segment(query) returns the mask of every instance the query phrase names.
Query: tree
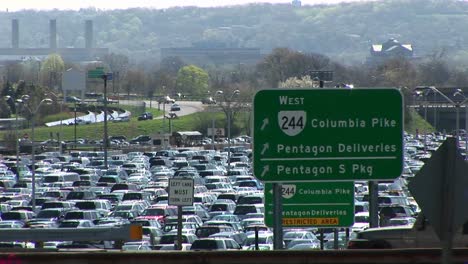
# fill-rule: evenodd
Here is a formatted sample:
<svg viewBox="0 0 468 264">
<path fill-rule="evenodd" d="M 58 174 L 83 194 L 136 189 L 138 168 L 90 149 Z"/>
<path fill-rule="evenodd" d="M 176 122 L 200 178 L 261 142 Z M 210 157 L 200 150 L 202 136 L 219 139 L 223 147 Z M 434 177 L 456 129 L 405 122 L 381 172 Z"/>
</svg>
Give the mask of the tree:
<svg viewBox="0 0 468 264">
<path fill-rule="evenodd" d="M 208 90 L 208 85 L 209 77 L 207 72 L 200 68 L 194 65 L 188 65 L 190 66 L 185 66 L 180 69 L 177 75 L 177 91 L 184 94 L 201 95 L 205 95 Z"/>
<path fill-rule="evenodd" d="M 48 86 L 49 88 L 53 88 L 61 83 L 61 74 L 65 69 L 65 64 L 63 60 L 59 54 L 53 53 L 55 54 L 50 54 L 44 62 L 41 67 L 40 74 L 41 83 L 45 86 Z"/>
<path fill-rule="evenodd" d="M 285 81 L 284 82 L 280 82 L 278 86 L 280 88 L 311 88 L 315 86 L 316 85 L 313 81 L 310 76 L 305 76 L 301 78 L 293 77 L 289 78 Z"/>
<path fill-rule="evenodd" d="M 161 70 L 171 75 L 176 75 L 182 67 L 186 66 L 187 64 L 179 57 L 167 57 L 162 60 L 160 65 Z"/>
<path fill-rule="evenodd" d="M 4 99 L 0 100 L 0 118 L 9 118 L 11 115 L 11 109 L 9 105 Z"/>
<path fill-rule="evenodd" d="M 130 93 L 138 93 L 145 94 L 145 90 L 146 85 L 145 80 L 146 80 L 144 72 L 137 70 L 129 70 L 126 75 L 126 77 L 124 87 L 124 91 L 128 94 L 126 95 L 130 95 Z"/>
<path fill-rule="evenodd" d="M 446 84 L 450 80 L 451 74 L 446 62 L 440 59 L 432 59 L 427 62 L 420 65 L 418 71 L 419 69 L 419 79 L 423 80 L 425 84 L 438 86 Z"/>
<path fill-rule="evenodd" d="M 112 53 L 107 55 L 106 55 L 103 60 L 109 67 L 112 73 L 113 71 L 114 75 L 118 72 L 119 73 L 118 75 L 122 74 L 122 77 L 129 65 L 129 61 L 128 57 L 122 54 L 118 54 Z"/>
<path fill-rule="evenodd" d="M 292 77 L 297 77 L 299 78 L 305 75 L 312 70 L 322 70 L 331 67 L 330 60 L 328 57 L 318 54 L 307 54 L 295 51 L 285 48 L 277 48 L 261 62 L 257 65 L 257 69 L 260 75 L 264 77 L 271 87 L 278 87 L 279 83 L 283 82 Z"/>
</svg>

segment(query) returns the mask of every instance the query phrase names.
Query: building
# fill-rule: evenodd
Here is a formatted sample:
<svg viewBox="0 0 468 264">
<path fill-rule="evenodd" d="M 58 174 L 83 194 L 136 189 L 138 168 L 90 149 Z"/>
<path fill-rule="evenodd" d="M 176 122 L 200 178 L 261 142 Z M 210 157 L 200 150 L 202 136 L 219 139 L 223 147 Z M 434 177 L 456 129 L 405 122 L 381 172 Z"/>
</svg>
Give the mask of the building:
<svg viewBox="0 0 468 264">
<path fill-rule="evenodd" d="M 188 63 L 192 63 L 201 65 L 209 63 L 218 64 L 255 64 L 260 61 L 263 57 L 260 52 L 260 48 L 236 48 L 214 47 L 185 47 L 181 48 L 161 48 L 161 56 L 162 60 L 169 57 L 178 57 Z"/>
<path fill-rule="evenodd" d="M 368 57 L 368 64 L 376 65 L 384 62 L 389 59 L 398 58 L 413 59 L 414 54 L 413 53 L 413 48 L 411 44 L 402 44 L 397 40 L 392 38 L 387 41 L 381 44 L 372 44 L 370 51 L 370 57 Z"/>
<path fill-rule="evenodd" d="M 94 47 L 94 42 L 93 22 L 90 20 L 86 20 L 84 26 L 85 47 L 79 48 L 66 48 L 58 47 L 57 42 L 57 23 L 55 19 L 49 20 L 49 47 L 45 48 L 22 48 L 20 41 L 20 28 L 18 19 L 13 19 L 12 24 L 11 47 L 0 48 L 0 61 L 21 61 L 31 57 L 36 58 L 46 58 L 49 54 L 58 53 L 64 60 L 76 62 L 85 61 L 92 61 L 102 58 L 108 54 L 108 48 L 98 48 Z"/>
</svg>

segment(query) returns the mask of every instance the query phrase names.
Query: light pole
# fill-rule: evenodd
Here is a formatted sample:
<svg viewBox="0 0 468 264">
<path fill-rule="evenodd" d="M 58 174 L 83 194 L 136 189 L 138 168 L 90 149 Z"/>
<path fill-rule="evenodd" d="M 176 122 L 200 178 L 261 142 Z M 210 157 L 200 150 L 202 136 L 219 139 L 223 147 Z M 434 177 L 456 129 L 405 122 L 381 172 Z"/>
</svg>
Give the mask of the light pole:
<svg viewBox="0 0 468 264">
<path fill-rule="evenodd" d="M 25 106 L 30 112 L 31 114 L 31 123 L 32 127 L 31 130 L 32 138 L 31 151 L 32 173 L 32 201 L 31 203 L 33 211 L 35 210 L 36 202 L 35 191 L 36 193 L 35 170 L 35 119 L 36 115 L 40 108 L 43 104 L 50 105 L 52 102 L 52 100 L 48 98 L 44 98 L 46 99 L 41 100 L 33 112 L 29 107 Z"/>
<path fill-rule="evenodd" d="M 419 86 L 421 87 L 416 87 L 415 91 L 417 95 L 418 94 L 426 90 L 431 90 L 439 94 L 445 99 L 453 106 L 456 108 L 456 130 L 457 144 L 458 144 L 460 130 L 459 132 L 460 125 L 459 122 L 459 110 L 460 106 L 465 104 L 468 100 L 468 98 L 466 98 L 461 102 L 456 102 L 451 99 L 443 93 L 433 86 Z"/>
<path fill-rule="evenodd" d="M 59 146 L 59 151 L 61 155 L 63 151 L 63 150 L 61 142 L 61 138 L 63 134 L 63 118 L 61 118 L 60 121 L 60 125 L 59 132 L 57 138 Z M 60 113 L 64 112 L 63 111 L 63 108 L 64 98 L 60 99 L 60 97 L 56 94 L 51 91 L 47 92 L 54 97 L 56 102 L 61 101 L 60 106 Z M 75 108 L 76 106 L 76 101 L 75 103 Z M 76 118 L 75 121 L 76 123 Z"/>
<path fill-rule="evenodd" d="M 228 144 L 228 166 L 227 170 L 229 173 L 230 169 L 230 165 L 231 149 L 231 114 L 232 116 L 231 109 L 231 103 L 234 97 L 235 96 L 239 95 L 240 91 L 239 90 L 235 90 L 229 97 L 224 97 L 224 101 L 226 102 L 227 109 L 227 126 L 228 132 L 227 130 Z M 222 91 L 217 91 L 217 94 L 224 94 L 224 92 Z"/>
<path fill-rule="evenodd" d="M 20 99 L 16 99 L 15 102 L 15 139 L 16 163 L 16 179 L 17 183 L 20 179 L 19 170 L 19 123 L 18 117 L 19 113 L 18 108 L 22 107 L 23 103 L 29 100 L 29 96 L 27 95 L 23 95 Z M 12 97 L 10 96 L 6 96 L 5 99 L 7 101 L 12 99 Z"/>
</svg>

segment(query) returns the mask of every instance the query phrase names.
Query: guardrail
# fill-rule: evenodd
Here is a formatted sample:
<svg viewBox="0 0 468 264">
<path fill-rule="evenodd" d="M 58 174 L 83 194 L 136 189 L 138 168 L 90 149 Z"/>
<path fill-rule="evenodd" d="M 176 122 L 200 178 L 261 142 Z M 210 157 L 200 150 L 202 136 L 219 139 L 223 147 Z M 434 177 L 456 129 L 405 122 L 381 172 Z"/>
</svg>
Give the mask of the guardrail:
<svg viewBox="0 0 468 264">
<path fill-rule="evenodd" d="M 105 227 L 83 228 L 16 228 L 0 229 L 0 242 L 10 242 L 14 241 L 21 242 L 28 242 L 61 241 L 65 240 L 70 241 L 127 241 L 142 240 L 142 229 L 141 225 L 125 225 L 120 227 Z"/>
<path fill-rule="evenodd" d="M 57 264 L 70 263 L 79 264 L 83 263 L 116 264 L 126 264 L 130 263 L 147 264 L 161 263 L 170 264 L 248 264 L 328 264 L 332 263 L 355 264 L 383 264 L 424 263 L 431 264 L 440 263 L 441 259 L 441 249 L 406 249 L 404 250 L 357 250 L 325 251 L 222 251 L 162 252 L 158 251 L 148 252 L 84 252 L 45 252 L 33 253 L 35 252 L 0 253 L 0 263 L 23 264 L 27 264 L 31 263 L 38 264 Z M 468 259 L 468 249 L 455 249 L 453 252 L 453 264 L 465 264 Z"/>
</svg>

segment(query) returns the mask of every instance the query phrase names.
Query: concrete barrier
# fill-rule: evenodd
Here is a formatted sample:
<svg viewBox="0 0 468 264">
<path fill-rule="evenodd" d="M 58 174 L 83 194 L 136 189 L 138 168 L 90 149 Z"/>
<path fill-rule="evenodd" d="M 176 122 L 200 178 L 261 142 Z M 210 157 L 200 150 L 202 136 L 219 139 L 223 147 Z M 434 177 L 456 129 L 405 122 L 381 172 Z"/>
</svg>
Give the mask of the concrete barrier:
<svg viewBox="0 0 468 264">
<path fill-rule="evenodd" d="M 147 253 L 133 252 L 95 252 L 85 251 L 63 252 L 16 252 L 0 253 L 0 264 L 61 264 L 65 263 L 80 264 L 127 264 L 131 263 L 146 264 L 156 264 L 160 263 L 169 264 L 287 264 L 328 264 L 332 263 L 357 264 L 377 263 L 382 264 L 416 263 L 420 264 L 425 263 L 431 264 L 440 263 L 441 249 L 407 249 L 405 250 L 352 250 L 330 251 L 228 251 L 206 252 L 164 252 L 156 251 Z M 468 249 L 454 249 L 453 254 L 453 264 L 464 264 L 468 259 Z"/>
</svg>

